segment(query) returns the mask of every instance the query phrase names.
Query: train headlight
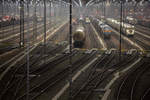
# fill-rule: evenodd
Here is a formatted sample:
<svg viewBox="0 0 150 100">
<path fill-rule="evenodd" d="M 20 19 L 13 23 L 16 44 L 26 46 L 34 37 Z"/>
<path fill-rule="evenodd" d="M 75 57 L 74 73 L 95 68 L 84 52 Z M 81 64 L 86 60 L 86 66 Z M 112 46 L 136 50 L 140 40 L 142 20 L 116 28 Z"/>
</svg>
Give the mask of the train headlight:
<svg viewBox="0 0 150 100">
<path fill-rule="evenodd" d="M 131 29 L 127 29 L 126 31 L 127 35 L 134 35 L 134 31 L 136 30 Z"/>
</svg>

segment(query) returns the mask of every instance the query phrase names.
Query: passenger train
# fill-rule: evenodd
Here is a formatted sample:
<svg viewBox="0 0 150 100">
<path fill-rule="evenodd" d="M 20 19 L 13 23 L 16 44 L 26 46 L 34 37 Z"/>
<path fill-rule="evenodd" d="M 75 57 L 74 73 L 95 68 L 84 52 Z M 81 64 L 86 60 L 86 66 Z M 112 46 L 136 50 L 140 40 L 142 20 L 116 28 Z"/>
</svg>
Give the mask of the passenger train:
<svg viewBox="0 0 150 100">
<path fill-rule="evenodd" d="M 126 18 L 126 22 L 133 25 L 137 24 L 137 19 L 133 18 L 134 17 L 127 16 Z"/>
<path fill-rule="evenodd" d="M 135 31 L 135 27 L 133 25 L 122 22 L 122 29 L 123 34 L 125 34 L 127 36 L 134 36 Z M 106 21 L 108 24 L 119 31 L 120 30 L 120 26 L 121 22 L 118 21 L 112 18 L 107 18 Z"/>
</svg>

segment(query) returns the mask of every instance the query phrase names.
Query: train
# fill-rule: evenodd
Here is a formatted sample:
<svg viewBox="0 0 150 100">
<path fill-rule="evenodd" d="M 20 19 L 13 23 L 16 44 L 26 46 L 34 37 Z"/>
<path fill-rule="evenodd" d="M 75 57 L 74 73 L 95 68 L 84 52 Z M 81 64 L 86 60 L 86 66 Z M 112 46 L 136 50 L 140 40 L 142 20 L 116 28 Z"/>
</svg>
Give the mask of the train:
<svg viewBox="0 0 150 100">
<path fill-rule="evenodd" d="M 130 16 L 127 16 L 125 21 L 128 23 L 133 25 L 137 24 L 137 19 L 134 18 Z"/>
<path fill-rule="evenodd" d="M 96 18 L 93 19 L 95 25 L 99 32 L 102 36 L 104 39 L 110 39 L 112 32 L 112 28 L 98 19 Z"/>
<path fill-rule="evenodd" d="M 73 34 L 73 42 L 74 48 L 82 48 L 84 44 L 86 35 L 85 34 L 85 27 L 84 29 L 83 25 L 80 24 L 79 27 L 78 25 L 74 33 Z"/>
<path fill-rule="evenodd" d="M 14 17 L 7 15 L 2 17 L 1 16 L 0 21 L 1 27 L 3 27 L 15 24 L 19 24 L 19 16 L 14 16 Z"/>
<path fill-rule="evenodd" d="M 135 32 L 135 27 L 133 25 L 125 23 L 126 22 L 122 22 L 122 29 L 122 33 L 127 36 L 134 36 Z M 121 22 L 118 21 L 112 18 L 107 18 L 106 21 L 106 23 L 119 31 L 120 30 L 120 26 Z"/>
<path fill-rule="evenodd" d="M 87 16 L 85 19 L 85 23 L 88 24 L 90 23 L 90 20 Z"/>
<path fill-rule="evenodd" d="M 135 18 L 132 16 L 127 16 L 125 20 L 123 21 L 125 22 L 132 25 L 138 25 L 143 26 L 149 28 L 150 26 L 150 17 L 146 17 L 146 18 L 142 16 L 139 17 L 141 18 Z"/>
<path fill-rule="evenodd" d="M 84 24 L 84 18 L 82 17 L 81 16 L 78 20 L 79 25 L 80 24 Z"/>
<path fill-rule="evenodd" d="M 6 15 L 6 16 L 1 17 L 0 20 L 1 27 L 4 27 L 12 25 L 16 25 L 20 24 L 20 16 L 19 15 L 13 16 Z M 33 19 L 37 21 L 38 22 L 44 21 L 43 20 L 43 18 L 39 16 L 36 16 L 36 18 L 32 16 L 29 17 L 31 18 L 26 18 L 25 16 L 24 21 L 25 23 L 27 20 L 32 21 Z"/>
<path fill-rule="evenodd" d="M 102 26 L 100 26 L 101 28 L 101 32 L 103 36 L 104 39 L 110 39 L 112 32 L 112 28 L 110 26 L 106 25 Z"/>
</svg>

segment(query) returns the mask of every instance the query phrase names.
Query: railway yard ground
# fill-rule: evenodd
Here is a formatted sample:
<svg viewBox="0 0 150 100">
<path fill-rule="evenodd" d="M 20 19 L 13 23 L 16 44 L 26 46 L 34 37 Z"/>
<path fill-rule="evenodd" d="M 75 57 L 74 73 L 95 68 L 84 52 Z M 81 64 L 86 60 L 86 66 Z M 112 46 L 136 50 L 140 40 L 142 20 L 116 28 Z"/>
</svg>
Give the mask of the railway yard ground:
<svg viewBox="0 0 150 100">
<path fill-rule="evenodd" d="M 0 0 L 0 100 L 150 100 L 150 0 Z"/>
<path fill-rule="evenodd" d="M 73 48 L 72 53 L 69 52 L 69 26 L 68 22 L 61 22 L 61 24 L 56 25 L 47 31 L 47 42 L 45 46 L 42 42 L 43 40 L 40 38 L 41 34 L 39 34 L 38 42 L 30 42 L 35 44 L 30 45 L 28 52 L 26 46 L 21 48 L 14 46 L 14 48 L 7 51 L 6 47 L 1 45 L 5 52 L 1 49 L 0 68 L 0 100 L 26 100 L 26 96 L 28 95 L 26 91 L 27 86 L 26 83 L 27 78 L 26 74 L 27 70 L 27 55 L 29 52 L 29 64 L 30 68 L 29 75 L 29 92 L 29 96 L 31 100 L 67 100 L 69 97 L 69 100 L 128 100 L 132 97 L 132 100 L 148 100 L 150 91 L 150 79 L 150 62 L 150 55 L 148 50 L 150 46 L 149 42 L 149 35 L 146 30 L 138 29 L 134 32 L 138 33 L 133 37 L 129 37 L 122 35 L 122 45 L 121 56 L 119 50 L 119 33 L 114 29 L 110 39 L 104 39 L 102 35 L 93 23 L 84 24 L 86 35 L 85 43 L 82 49 Z M 141 35 L 141 32 L 145 33 L 145 35 Z M 71 59 L 72 64 L 70 67 L 70 60 Z M 6 46 L 10 46 L 10 44 L 5 44 Z M 73 30 L 75 30 L 75 26 L 73 26 Z M 5 40 L 10 42 L 10 39 Z M 70 86 L 70 80 L 72 81 Z"/>
</svg>

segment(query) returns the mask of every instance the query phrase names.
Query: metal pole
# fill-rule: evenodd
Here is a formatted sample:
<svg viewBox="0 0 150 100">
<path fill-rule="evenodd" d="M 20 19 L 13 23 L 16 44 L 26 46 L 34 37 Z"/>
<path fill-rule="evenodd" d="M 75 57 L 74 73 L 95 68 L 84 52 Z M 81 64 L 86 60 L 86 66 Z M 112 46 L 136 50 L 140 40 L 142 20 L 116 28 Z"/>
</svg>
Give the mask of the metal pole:
<svg viewBox="0 0 150 100">
<path fill-rule="evenodd" d="M 119 53 L 119 60 L 121 60 L 121 53 L 122 45 L 121 47 L 122 39 L 121 41 L 122 29 L 122 24 L 123 20 L 122 22 L 123 13 L 122 10 L 123 12 L 122 6 L 122 4 L 123 6 L 122 1 L 120 1 L 120 40 Z"/>
<path fill-rule="evenodd" d="M 13 33 L 14 35 L 14 28 L 16 19 L 15 21 L 15 19 L 16 13 L 14 12 L 13 16 L 13 28 L 12 26 Z M 16 5 L 15 4 L 14 2 L 13 4 L 14 8 L 13 7 L 11 8 L 15 9 L 14 11 L 17 11 L 16 10 Z"/>
<path fill-rule="evenodd" d="M 106 11 L 106 4 L 104 0 L 104 19 L 105 21 Z"/>
<path fill-rule="evenodd" d="M 50 15 L 49 20 L 49 25 L 51 25 L 51 2 L 50 0 L 49 11 L 49 17 Z"/>
<path fill-rule="evenodd" d="M 30 70 L 30 65 L 29 52 L 30 48 L 29 45 L 30 47 L 29 33 L 29 2 L 31 1 L 28 0 L 27 3 L 27 91 L 26 100 L 27 100 L 31 99 L 29 98 L 30 92 L 29 94 L 30 90 L 30 78 L 29 80 L 30 74 L 29 76 Z"/>
<path fill-rule="evenodd" d="M 44 46 L 46 46 L 46 0 L 44 0 Z"/>
<path fill-rule="evenodd" d="M 2 3 L 2 17 L 5 16 L 5 1 L 3 0 Z M 4 36 L 4 30 L 3 26 L 4 26 L 6 25 L 2 25 L 2 31 L 3 35 L 2 33 L 2 39 Z"/>
<path fill-rule="evenodd" d="M 1 17 L 3 17 L 3 6 L 4 8 L 3 2 L 5 1 L 1 1 L 1 15 L 2 13 Z M 1 30 L 2 28 L 2 32 L 0 32 L 0 34 L 4 34 L 3 33 L 3 24 L 1 22 L 0 27 Z M 4 36 L 0 35 L 1 37 L 2 39 L 3 37 Z"/>
<path fill-rule="evenodd" d="M 134 17 L 133 15 L 134 21 L 134 27 L 136 24 L 136 17 L 135 13 L 136 11 L 137 3 L 136 1 L 134 7 L 133 5 L 134 9 Z"/>
<path fill-rule="evenodd" d="M 42 11 L 41 4 L 42 3 L 39 3 L 39 8 L 40 18 L 41 16 L 43 21 Z"/>
<path fill-rule="evenodd" d="M 62 6 L 62 0 L 60 2 L 60 17 L 62 18 L 63 7 Z"/>
<path fill-rule="evenodd" d="M 22 27 L 21 29 L 22 20 L 21 22 L 22 18 L 21 13 L 22 6 L 21 2 L 23 1 L 21 0 L 20 3 L 20 43 L 19 44 L 21 48 L 22 44 L 21 42 L 23 41 L 21 41 L 22 39 L 21 40 L 22 34 L 21 36 L 22 31 L 21 33 Z"/>
<path fill-rule="evenodd" d="M 37 17 L 37 13 L 36 15 L 37 11 L 37 5 L 36 0 L 34 0 L 34 17 L 33 21 L 34 19 L 33 26 L 33 31 L 34 29 L 33 34 L 33 39 L 34 37 L 33 41 L 36 42 L 37 40 L 37 19 L 38 21 Z"/>
<path fill-rule="evenodd" d="M 44 0 L 44 50 L 43 48 L 44 52 L 43 51 L 44 58 L 44 62 L 45 64 L 46 56 L 45 58 L 46 50 L 46 0 Z"/>
<path fill-rule="evenodd" d="M 20 3 L 20 47 L 24 46 L 24 0 L 21 0 Z"/>
<path fill-rule="evenodd" d="M 71 100 L 72 96 L 72 56 L 71 58 L 72 50 L 72 0 L 70 0 L 70 21 L 69 25 L 70 31 L 69 29 L 70 33 L 69 31 L 70 35 L 70 39 L 69 37 L 70 46 L 69 49 L 70 53 L 69 60 L 69 68 L 70 66 L 69 70 L 70 68 L 69 79 L 69 86 L 70 84 L 69 91 L 69 100 Z"/>
</svg>

